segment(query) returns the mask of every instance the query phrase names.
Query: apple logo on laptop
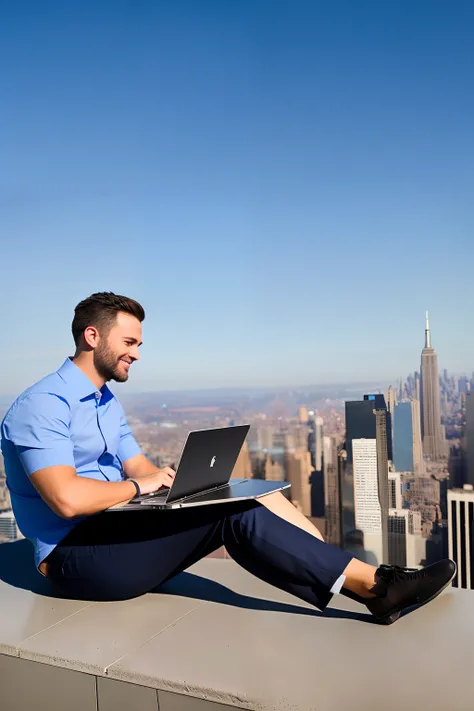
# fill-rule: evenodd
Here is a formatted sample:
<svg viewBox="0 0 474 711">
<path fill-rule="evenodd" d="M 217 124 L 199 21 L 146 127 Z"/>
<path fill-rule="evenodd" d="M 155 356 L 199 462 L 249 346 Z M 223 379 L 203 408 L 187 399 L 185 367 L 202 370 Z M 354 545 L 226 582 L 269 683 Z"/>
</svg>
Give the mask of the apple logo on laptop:
<svg viewBox="0 0 474 711">
<path fill-rule="evenodd" d="M 210 467 L 212 468 L 214 465 L 216 460 L 216 456 L 213 456 L 212 461 L 211 459 Z"/>
</svg>

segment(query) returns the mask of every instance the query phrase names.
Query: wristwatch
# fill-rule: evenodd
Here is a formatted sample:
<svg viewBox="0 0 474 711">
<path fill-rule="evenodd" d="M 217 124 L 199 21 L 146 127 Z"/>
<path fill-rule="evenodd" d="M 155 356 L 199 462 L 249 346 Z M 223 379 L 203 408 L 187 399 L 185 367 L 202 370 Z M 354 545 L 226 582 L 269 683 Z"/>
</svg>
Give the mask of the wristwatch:
<svg viewBox="0 0 474 711">
<path fill-rule="evenodd" d="M 141 495 L 141 491 L 138 483 L 133 479 L 129 479 L 130 482 L 133 483 L 136 489 L 136 493 L 135 494 L 131 500 L 134 500 L 140 497 Z"/>
</svg>

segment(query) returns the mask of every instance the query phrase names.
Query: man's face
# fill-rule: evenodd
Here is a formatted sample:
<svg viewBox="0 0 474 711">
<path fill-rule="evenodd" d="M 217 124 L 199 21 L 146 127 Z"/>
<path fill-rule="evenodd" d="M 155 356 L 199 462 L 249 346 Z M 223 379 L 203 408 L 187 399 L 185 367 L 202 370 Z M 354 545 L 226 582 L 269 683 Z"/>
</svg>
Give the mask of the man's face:
<svg viewBox="0 0 474 711">
<path fill-rule="evenodd" d="M 113 380 L 120 382 L 128 381 L 128 374 L 131 364 L 140 357 L 138 349 L 142 342 L 142 327 L 140 321 L 132 315 L 119 311 L 115 324 L 105 338 L 101 338 L 97 346 L 94 350 L 94 364 L 97 371 L 106 381 Z"/>
</svg>

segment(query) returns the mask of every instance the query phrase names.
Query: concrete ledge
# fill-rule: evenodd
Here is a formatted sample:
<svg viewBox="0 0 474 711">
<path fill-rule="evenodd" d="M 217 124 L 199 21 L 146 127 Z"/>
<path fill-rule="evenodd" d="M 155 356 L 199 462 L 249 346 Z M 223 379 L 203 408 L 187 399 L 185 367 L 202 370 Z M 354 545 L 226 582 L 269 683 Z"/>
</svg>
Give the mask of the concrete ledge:
<svg viewBox="0 0 474 711">
<path fill-rule="evenodd" d="M 254 578 L 230 560 L 205 559 L 164 586 L 159 591 L 134 600 L 117 603 L 91 603 L 57 599 L 51 596 L 48 583 L 32 569 L 30 546 L 25 541 L 0 546 L 0 689 L 2 711 L 77 709 L 93 711 L 218 711 L 232 707 L 252 710 L 335 711 L 350 707 L 351 711 L 418 709 L 465 711 L 472 709 L 472 641 L 474 637 L 474 594 L 451 588 L 433 603 L 405 617 L 391 627 L 377 626 L 359 605 L 339 596 L 325 615 L 302 602 Z"/>
</svg>

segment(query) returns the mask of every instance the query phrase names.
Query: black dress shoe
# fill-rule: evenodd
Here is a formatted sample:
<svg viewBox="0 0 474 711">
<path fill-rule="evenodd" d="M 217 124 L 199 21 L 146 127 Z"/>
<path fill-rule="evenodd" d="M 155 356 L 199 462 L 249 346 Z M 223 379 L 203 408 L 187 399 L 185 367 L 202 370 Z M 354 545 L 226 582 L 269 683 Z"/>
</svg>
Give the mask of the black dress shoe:
<svg viewBox="0 0 474 711">
<path fill-rule="evenodd" d="M 456 565 L 451 559 L 445 559 L 419 570 L 383 565 L 378 568 L 376 574 L 376 584 L 371 591 L 376 597 L 363 602 L 380 623 L 391 624 L 399 618 L 401 612 L 428 603 L 436 597 L 450 584 L 456 573 Z"/>
</svg>

